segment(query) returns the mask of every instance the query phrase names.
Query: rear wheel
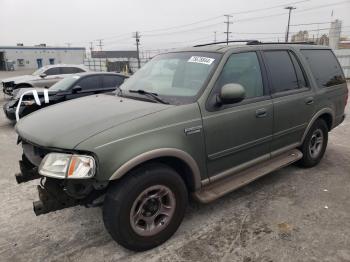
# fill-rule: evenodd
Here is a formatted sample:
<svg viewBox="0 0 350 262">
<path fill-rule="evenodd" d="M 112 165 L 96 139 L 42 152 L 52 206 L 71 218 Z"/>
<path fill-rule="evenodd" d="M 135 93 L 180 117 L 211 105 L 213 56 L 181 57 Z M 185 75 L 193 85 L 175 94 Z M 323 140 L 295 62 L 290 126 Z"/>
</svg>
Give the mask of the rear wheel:
<svg viewBox="0 0 350 262">
<path fill-rule="evenodd" d="M 328 140 L 328 129 L 327 125 L 323 119 L 317 119 L 313 125 L 310 129 L 300 149 L 303 154 L 303 158 L 298 162 L 301 166 L 308 167 L 312 167 L 318 164 L 321 160 L 325 152 L 327 146 Z"/>
<path fill-rule="evenodd" d="M 186 209 L 188 196 L 186 187 L 181 177 L 172 169 L 164 165 L 158 164 L 154 164 L 145 166 L 133 171 L 126 177 L 109 188 L 104 202 L 103 211 L 103 219 L 107 230 L 115 241 L 126 248 L 137 251 L 141 251 L 150 249 L 161 244 L 173 235 L 179 226 L 183 218 Z"/>
</svg>

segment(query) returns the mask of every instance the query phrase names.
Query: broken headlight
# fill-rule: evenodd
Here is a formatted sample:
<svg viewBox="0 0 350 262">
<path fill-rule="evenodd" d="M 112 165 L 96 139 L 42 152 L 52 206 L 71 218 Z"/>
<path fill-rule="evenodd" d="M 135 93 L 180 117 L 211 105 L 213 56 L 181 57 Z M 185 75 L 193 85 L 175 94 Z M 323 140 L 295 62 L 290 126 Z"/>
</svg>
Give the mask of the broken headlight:
<svg viewBox="0 0 350 262">
<path fill-rule="evenodd" d="M 76 155 L 60 153 L 50 153 L 45 156 L 40 165 L 39 170 L 39 174 L 44 176 L 65 179 L 63 178 L 74 179 L 92 178 L 95 174 L 95 161 L 93 157 L 85 155 Z"/>
</svg>

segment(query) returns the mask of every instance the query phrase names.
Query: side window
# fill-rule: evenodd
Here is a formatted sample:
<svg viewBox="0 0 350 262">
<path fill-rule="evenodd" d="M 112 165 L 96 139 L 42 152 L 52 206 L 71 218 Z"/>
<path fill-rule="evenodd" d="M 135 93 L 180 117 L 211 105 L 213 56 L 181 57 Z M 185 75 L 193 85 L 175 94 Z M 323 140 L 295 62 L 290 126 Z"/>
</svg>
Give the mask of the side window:
<svg viewBox="0 0 350 262">
<path fill-rule="evenodd" d="M 104 88 L 108 88 L 120 86 L 123 83 L 124 79 L 122 77 L 118 76 L 108 75 L 104 75 L 102 79 L 103 79 L 103 82 L 102 87 Z"/>
<path fill-rule="evenodd" d="M 51 68 L 45 71 L 45 74 L 49 76 L 50 75 L 57 75 L 61 74 L 60 69 L 59 67 L 53 67 L 55 68 Z"/>
<path fill-rule="evenodd" d="M 341 68 L 336 58 L 331 50 L 312 50 L 305 49 L 301 51 L 307 60 L 313 74 L 316 80 L 319 87 L 328 87 L 340 84 L 345 83 L 345 79 L 342 72 Z"/>
<path fill-rule="evenodd" d="M 72 74 L 77 73 L 74 67 L 61 67 L 61 74 Z"/>
<path fill-rule="evenodd" d="M 306 79 L 305 74 L 299 61 L 295 54 L 291 52 L 289 52 L 291 58 L 295 69 L 298 81 L 299 87 L 308 87 L 308 81 Z"/>
<path fill-rule="evenodd" d="M 93 89 L 98 89 L 100 86 L 99 76 L 87 76 L 89 77 L 85 77 L 82 79 L 77 83 L 75 84 L 81 87 L 83 91 Z"/>
<path fill-rule="evenodd" d="M 77 67 L 72 67 L 71 69 L 73 73 L 81 73 L 86 71 L 82 69 Z"/>
<path fill-rule="evenodd" d="M 265 51 L 264 53 L 271 78 L 272 84 L 272 89 L 273 93 L 275 93 L 292 90 L 300 88 L 299 87 L 298 81 L 295 70 L 288 51 Z"/>
<path fill-rule="evenodd" d="M 218 86 L 218 91 L 226 84 L 233 83 L 237 83 L 242 85 L 245 90 L 246 94 L 246 98 L 260 97 L 264 95 L 264 91 L 261 71 L 257 55 L 255 52 L 248 52 L 242 53 L 232 54 L 227 61 L 215 85 Z"/>
</svg>

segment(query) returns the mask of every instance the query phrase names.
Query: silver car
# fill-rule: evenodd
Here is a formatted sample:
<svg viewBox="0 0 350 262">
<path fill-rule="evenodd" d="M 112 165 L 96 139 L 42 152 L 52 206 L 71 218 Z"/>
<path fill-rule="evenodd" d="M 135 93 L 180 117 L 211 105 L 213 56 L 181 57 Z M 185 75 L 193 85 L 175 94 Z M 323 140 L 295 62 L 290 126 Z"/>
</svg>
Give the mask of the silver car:
<svg viewBox="0 0 350 262">
<path fill-rule="evenodd" d="M 9 95 L 13 95 L 13 91 L 20 88 L 37 87 L 48 88 L 60 80 L 72 74 L 86 72 L 90 70 L 83 65 L 80 65 L 55 64 L 57 65 L 51 65 L 45 66 L 37 70 L 30 75 L 26 75 L 8 78 L 2 80 L 3 92 Z"/>
</svg>

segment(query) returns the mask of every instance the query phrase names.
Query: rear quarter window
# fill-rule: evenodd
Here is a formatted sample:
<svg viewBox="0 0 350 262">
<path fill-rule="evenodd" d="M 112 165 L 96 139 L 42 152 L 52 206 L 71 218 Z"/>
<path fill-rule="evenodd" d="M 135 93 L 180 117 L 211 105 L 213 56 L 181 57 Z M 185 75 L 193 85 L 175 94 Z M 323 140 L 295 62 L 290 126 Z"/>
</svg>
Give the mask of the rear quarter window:
<svg viewBox="0 0 350 262">
<path fill-rule="evenodd" d="M 316 80 L 319 87 L 328 87 L 338 85 L 346 82 L 341 67 L 332 51 L 328 50 L 305 49 L 300 51 L 305 57 Z"/>
</svg>

